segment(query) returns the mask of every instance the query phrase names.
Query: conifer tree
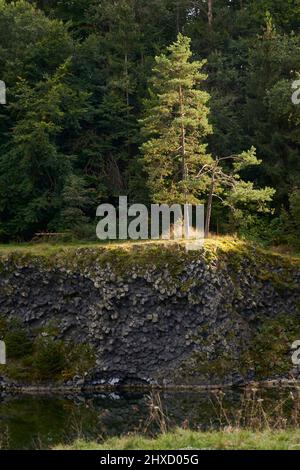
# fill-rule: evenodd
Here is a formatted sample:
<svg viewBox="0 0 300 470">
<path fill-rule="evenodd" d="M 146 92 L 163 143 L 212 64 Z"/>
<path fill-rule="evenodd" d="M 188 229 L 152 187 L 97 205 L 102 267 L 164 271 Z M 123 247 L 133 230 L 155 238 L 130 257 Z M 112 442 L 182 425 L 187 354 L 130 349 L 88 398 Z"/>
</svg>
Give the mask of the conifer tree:
<svg viewBox="0 0 300 470">
<path fill-rule="evenodd" d="M 175 43 L 168 47 L 167 53 L 156 57 L 150 93 L 151 97 L 146 104 L 146 113 L 141 125 L 145 142 L 142 146 L 145 166 L 148 176 L 149 187 L 153 201 L 161 203 L 196 203 L 207 185 L 207 178 L 195 179 L 195 176 L 202 165 L 210 161 L 211 157 L 207 153 L 204 138 L 213 131 L 208 121 L 209 109 L 207 105 L 209 98 L 208 93 L 200 89 L 199 85 L 206 79 L 206 75 L 201 71 L 206 61 L 191 61 L 192 53 L 190 47 L 190 39 L 180 33 Z"/>
<path fill-rule="evenodd" d="M 268 203 L 270 203 L 275 193 L 274 189 L 270 187 L 256 188 L 252 182 L 241 179 L 240 172 L 247 169 L 248 167 L 261 165 L 262 161 L 257 158 L 256 154 L 256 150 L 253 146 L 250 150 L 242 152 L 241 154 L 224 157 L 217 157 L 213 159 L 212 163 L 204 165 L 197 176 L 200 177 L 205 174 L 210 176 L 210 187 L 207 201 L 207 205 L 205 227 L 205 236 L 208 237 L 210 229 L 213 201 L 214 198 L 218 198 L 224 206 L 230 208 L 236 222 L 245 216 L 245 206 L 249 212 L 260 213 L 266 213 L 271 212 Z M 225 166 L 229 161 L 231 164 L 231 168 Z"/>
</svg>

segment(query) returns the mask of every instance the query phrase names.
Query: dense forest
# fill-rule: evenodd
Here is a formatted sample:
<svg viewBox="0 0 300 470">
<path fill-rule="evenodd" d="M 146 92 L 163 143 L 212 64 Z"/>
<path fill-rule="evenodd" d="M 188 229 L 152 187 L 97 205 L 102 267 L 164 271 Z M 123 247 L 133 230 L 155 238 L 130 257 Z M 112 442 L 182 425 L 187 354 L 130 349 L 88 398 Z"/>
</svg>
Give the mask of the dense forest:
<svg viewBox="0 0 300 470">
<path fill-rule="evenodd" d="M 217 233 L 234 233 L 269 244 L 287 244 L 299 249 L 300 209 L 300 107 L 292 103 L 292 85 L 300 72 L 300 0 L 71 0 L 11 1 L 0 0 L 0 78 L 7 86 L 7 104 L 0 106 L 0 236 L 1 242 L 31 240 L 38 232 L 65 233 L 74 238 L 87 239 L 95 237 L 96 207 L 103 202 L 117 203 L 119 195 L 128 195 L 129 202 L 183 202 L 182 196 L 208 204 L 211 217 L 210 231 Z M 183 95 L 186 107 L 182 110 Z"/>
</svg>

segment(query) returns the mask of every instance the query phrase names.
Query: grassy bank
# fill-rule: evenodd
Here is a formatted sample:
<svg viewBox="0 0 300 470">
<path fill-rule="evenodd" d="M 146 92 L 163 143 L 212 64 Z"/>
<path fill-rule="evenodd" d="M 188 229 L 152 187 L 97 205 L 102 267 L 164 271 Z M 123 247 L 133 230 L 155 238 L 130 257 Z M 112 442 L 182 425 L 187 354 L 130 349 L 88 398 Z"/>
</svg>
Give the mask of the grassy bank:
<svg viewBox="0 0 300 470">
<path fill-rule="evenodd" d="M 126 251 L 130 250 L 140 245 L 147 247 L 156 246 L 160 247 L 176 245 L 185 245 L 185 241 L 160 240 L 130 241 L 132 240 L 122 241 L 106 241 L 84 242 L 77 241 L 71 242 L 51 242 L 25 243 L 20 243 L 0 244 L 0 256 L 18 253 L 17 254 L 48 257 L 58 254 L 62 252 L 67 253 L 71 253 L 79 249 L 83 249 L 87 248 L 97 250 L 122 248 Z M 253 244 L 243 240 L 229 236 L 213 236 L 205 241 L 205 247 L 208 251 L 219 249 L 226 252 L 229 251 L 247 251 Z M 292 251 L 287 247 L 278 247 L 265 249 L 258 245 L 255 247 L 262 253 L 278 256 L 283 258 L 300 259 L 300 253 Z"/>
<path fill-rule="evenodd" d="M 100 444 L 95 442 L 87 442 L 83 440 L 79 440 L 68 446 L 58 446 L 54 450 L 165 450 L 188 449 L 235 450 L 300 450 L 300 429 L 295 429 L 276 431 L 267 430 L 258 432 L 245 430 L 233 429 L 228 429 L 223 431 L 209 432 L 200 432 L 178 429 L 172 432 L 161 435 L 154 439 L 146 438 L 142 436 L 136 435 L 128 437 L 112 438 Z"/>
</svg>

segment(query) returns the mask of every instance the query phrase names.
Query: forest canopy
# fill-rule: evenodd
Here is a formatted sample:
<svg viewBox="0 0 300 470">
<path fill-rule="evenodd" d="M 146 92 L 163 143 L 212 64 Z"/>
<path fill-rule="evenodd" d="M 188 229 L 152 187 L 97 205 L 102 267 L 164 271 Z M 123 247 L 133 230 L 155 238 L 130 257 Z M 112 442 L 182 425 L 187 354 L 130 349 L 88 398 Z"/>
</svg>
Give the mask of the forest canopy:
<svg viewBox="0 0 300 470">
<path fill-rule="evenodd" d="M 191 200 L 207 203 L 213 198 L 210 229 L 218 233 L 237 233 L 268 244 L 283 243 L 299 248 L 300 212 L 300 107 L 292 103 L 292 84 L 300 75 L 300 0 L 143 0 L 70 0 L 10 1 L 0 0 L 0 79 L 6 83 L 7 104 L 0 107 L 0 242 L 31 240 L 39 232 L 67 233 L 76 238 L 85 239 L 95 237 L 96 207 L 103 202 L 116 203 L 118 195 L 127 195 L 131 203 L 165 202 L 171 193 L 177 201 L 179 194 L 193 195 Z M 186 107 L 180 118 L 184 95 Z"/>
</svg>

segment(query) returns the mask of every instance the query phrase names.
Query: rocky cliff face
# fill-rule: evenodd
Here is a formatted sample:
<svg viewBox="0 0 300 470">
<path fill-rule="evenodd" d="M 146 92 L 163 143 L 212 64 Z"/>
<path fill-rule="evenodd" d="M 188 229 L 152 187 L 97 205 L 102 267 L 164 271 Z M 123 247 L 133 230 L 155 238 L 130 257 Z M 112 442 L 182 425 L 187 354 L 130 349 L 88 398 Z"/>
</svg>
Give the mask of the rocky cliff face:
<svg viewBox="0 0 300 470">
<path fill-rule="evenodd" d="M 84 248 L 61 250 L 50 256 L 35 256 L 31 254 L 13 253 L 1 256 L 0 269 L 0 314 L 3 321 L 10 324 L 17 321 L 33 341 L 39 335 L 48 336 L 49 325 L 57 331 L 50 339 L 72 345 L 90 345 L 94 352 L 94 359 L 84 371 L 78 372 L 75 380 L 96 385 L 109 383 L 114 385 L 144 383 L 167 385 L 203 385 L 239 383 L 255 379 L 275 378 L 297 373 L 292 364 L 290 347 L 294 340 L 300 339 L 300 260 L 270 254 L 248 245 L 230 241 L 208 244 L 202 252 L 187 252 L 179 244 L 135 245 L 104 248 Z M 10 377 L 10 357 L 2 372 L 4 376 Z M 72 377 L 66 373 L 58 379 L 63 383 L 71 383 Z M 13 360 L 14 365 L 24 359 Z M 34 350 L 25 354 L 34 356 Z"/>
</svg>

